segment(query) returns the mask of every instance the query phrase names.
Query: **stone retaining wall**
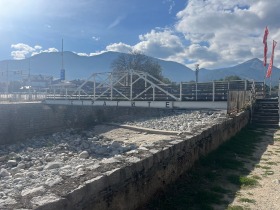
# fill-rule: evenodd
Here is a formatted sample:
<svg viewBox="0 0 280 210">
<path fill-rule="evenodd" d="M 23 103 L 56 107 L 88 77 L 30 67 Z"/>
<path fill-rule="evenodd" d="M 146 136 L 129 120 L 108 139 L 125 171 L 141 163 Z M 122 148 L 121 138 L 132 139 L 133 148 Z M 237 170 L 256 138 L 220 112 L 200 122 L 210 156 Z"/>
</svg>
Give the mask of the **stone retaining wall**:
<svg viewBox="0 0 280 210">
<path fill-rule="evenodd" d="M 133 107 L 129 108 L 121 107 L 102 107 L 80 106 L 46 105 L 39 103 L 19 103 L 15 104 L 0 104 L 0 144 L 10 144 L 19 141 L 23 141 L 27 138 L 61 131 L 67 128 L 84 128 L 100 122 L 109 121 L 117 117 L 128 117 L 134 115 L 142 115 L 146 114 L 153 115 L 157 114 L 158 109 L 140 108 Z"/>
<path fill-rule="evenodd" d="M 234 118 L 213 126 L 209 129 L 192 134 L 192 136 L 178 136 L 178 140 L 167 143 L 144 154 L 136 161 L 124 167 L 115 169 L 103 175 L 88 181 L 62 198 L 58 198 L 54 201 L 47 201 L 41 205 L 38 209 L 50 210 L 51 209 L 87 209 L 102 210 L 106 209 L 115 210 L 113 209 L 124 210 L 135 209 L 146 203 L 158 190 L 163 189 L 166 185 L 175 181 L 178 177 L 189 169 L 198 158 L 217 148 L 219 145 L 233 136 L 243 128 L 249 122 L 249 112 L 244 112 Z"/>
</svg>

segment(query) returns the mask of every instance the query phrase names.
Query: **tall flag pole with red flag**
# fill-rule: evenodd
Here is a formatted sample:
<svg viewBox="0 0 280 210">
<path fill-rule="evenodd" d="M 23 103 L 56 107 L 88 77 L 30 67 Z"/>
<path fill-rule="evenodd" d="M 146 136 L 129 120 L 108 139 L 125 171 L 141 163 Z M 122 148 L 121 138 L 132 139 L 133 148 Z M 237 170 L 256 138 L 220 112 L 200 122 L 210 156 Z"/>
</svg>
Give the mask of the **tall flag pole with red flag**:
<svg viewBox="0 0 280 210">
<path fill-rule="evenodd" d="M 270 96 L 271 94 L 271 77 L 273 65 L 274 55 L 274 51 L 277 43 L 274 39 L 273 42 L 271 57 L 270 62 L 267 70 L 266 77 L 266 78 L 270 78 Z"/>
<path fill-rule="evenodd" d="M 267 26 L 266 26 L 263 38 L 264 50 L 264 57 L 263 64 L 266 68 L 267 60 L 267 39 L 269 32 Z"/>
<path fill-rule="evenodd" d="M 272 52 L 270 62 L 267 70 L 266 77 L 266 78 L 270 78 L 271 76 L 273 65 L 274 55 L 274 51 L 277 43 L 274 39 L 273 41 Z"/>
</svg>

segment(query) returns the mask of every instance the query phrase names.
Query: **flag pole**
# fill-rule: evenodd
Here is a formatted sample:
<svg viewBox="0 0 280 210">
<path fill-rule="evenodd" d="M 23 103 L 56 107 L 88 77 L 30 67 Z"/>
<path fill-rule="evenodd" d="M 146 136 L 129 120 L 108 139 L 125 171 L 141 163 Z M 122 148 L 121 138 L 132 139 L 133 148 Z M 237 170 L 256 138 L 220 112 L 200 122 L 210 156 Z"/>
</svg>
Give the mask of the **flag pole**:
<svg viewBox="0 0 280 210">
<path fill-rule="evenodd" d="M 267 26 L 266 26 L 263 38 L 264 50 L 264 58 L 263 62 L 264 74 L 264 93 L 265 95 L 266 82 L 267 72 L 266 74 L 267 70 L 266 72 L 267 57 L 267 39 L 269 32 Z"/>
<path fill-rule="evenodd" d="M 270 79 L 270 91 L 269 95 L 271 96 L 271 76 Z"/>
</svg>

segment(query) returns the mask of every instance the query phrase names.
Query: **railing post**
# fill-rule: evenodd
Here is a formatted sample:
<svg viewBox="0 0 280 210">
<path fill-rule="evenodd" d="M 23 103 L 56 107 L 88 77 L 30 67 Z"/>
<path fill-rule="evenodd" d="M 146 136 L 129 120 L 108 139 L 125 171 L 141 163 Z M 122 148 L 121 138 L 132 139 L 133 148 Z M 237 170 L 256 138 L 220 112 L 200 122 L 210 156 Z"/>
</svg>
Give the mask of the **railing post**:
<svg viewBox="0 0 280 210">
<path fill-rule="evenodd" d="M 213 81 L 212 92 L 212 100 L 214 103 L 215 99 L 215 81 Z"/>
<path fill-rule="evenodd" d="M 96 95 L 96 79 L 94 74 L 94 86 L 93 90 L 94 92 L 93 93 L 93 97 L 95 101 Z"/>
<path fill-rule="evenodd" d="M 133 79 L 132 70 L 130 70 L 130 99 L 132 102 L 133 94 L 132 90 L 133 92 L 133 86 L 132 82 L 133 84 Z"/>
<path fill-rule="evenodd" d="M 197 81 L 196 84 L 196 92 L 195 90 L 196 96 L 196 102 L 197 100 Z"/>
<path fill-rule="evenodd" d="M 245 82 L 244 87 L 245 92 L 247 89 L 247 84 L 248 86 L 247 81 L 246 79 L 245 81 L 244 84 Z"/>
<path fill-rule="evenodd" d="M 111 95 L 110 98 L 112 102 L 113 99 L 113 83 L 112 72 L 110 75 L 110 87 Z"/>
<path fill-rule="evenodd" d="M 182 100 L 182 82 L 180 82 L 180 96 L 179 97 L 181 102 Z"/>
<path fill-rule="evenodd" d="M 155 86 L 152 86 L 153 90 L 153 101 L 155 101 Z"/>
</svg>

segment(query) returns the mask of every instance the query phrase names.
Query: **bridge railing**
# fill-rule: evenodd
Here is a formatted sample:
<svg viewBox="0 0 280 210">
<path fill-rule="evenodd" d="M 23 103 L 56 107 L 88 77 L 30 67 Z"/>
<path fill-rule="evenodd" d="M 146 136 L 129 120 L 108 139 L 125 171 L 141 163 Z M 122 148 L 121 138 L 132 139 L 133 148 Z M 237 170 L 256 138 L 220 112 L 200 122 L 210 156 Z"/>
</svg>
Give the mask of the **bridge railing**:
<svg viewBox="0 0 280 210">
<path fill-rule="evenodd" d="M 26 102 L 37 101 L 41 101 L 47 98 L 48 93 L 44 92 L 44 93 L 39 92 L 31 93 L 22 92 L 18 93 L 0 93 L 0 102 Z"/>
<path fill-rule="evenodd" d="M 202 82 L 197 83 L 195 82 L 185 82 L 169 84 L 161 81 L 149 74 L 141 71 L 130 70 L 130 71 L 121 72 L 117 74 L 109 72 L 105 73 L 94 73 L 77 88 L 66 88 L 66 87 L 58 89 L 54 87 L 50 90 L 50 94 L 46 97 L 49 99 L 65 99 L 86 100 L 90 100 L 97 101 L 95 100 L 128 101 L 226 101 L 228 97 L 228 90 L 243 91 L 251 90 L 252 88 L 253 81 L 244 80 L 224 81 Z M 255 86 L 259 86 L 261 90 L 263 83 L 254 83 Z"/>
</svg>

